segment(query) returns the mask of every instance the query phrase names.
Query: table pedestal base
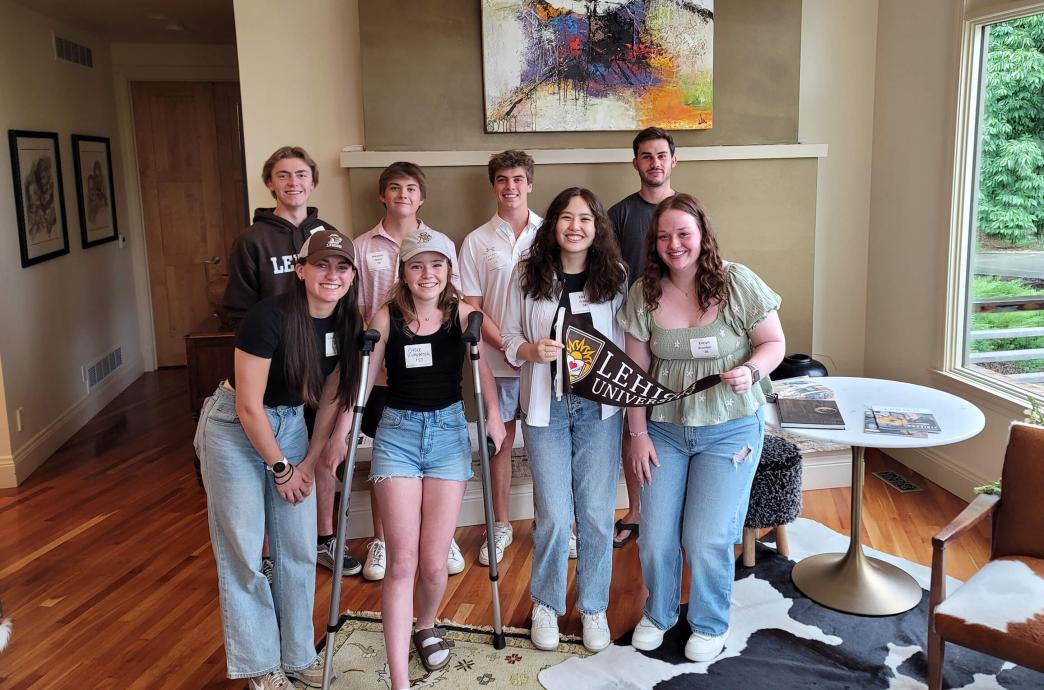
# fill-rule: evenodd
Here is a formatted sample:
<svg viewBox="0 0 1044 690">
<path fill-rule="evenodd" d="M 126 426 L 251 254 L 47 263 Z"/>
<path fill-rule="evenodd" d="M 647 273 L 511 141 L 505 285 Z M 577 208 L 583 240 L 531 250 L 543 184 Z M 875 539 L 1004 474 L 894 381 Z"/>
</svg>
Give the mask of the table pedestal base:
<svg viewBox="0 0 1044 690">
<path fill-rule="evenodd" d="M 805 558 L 792 569 L 792 579 L 796 587 L 809 598 L 822 605 L 840 611 L 862 615 L 881 616 L 898 614 L 915 607 L 921 599 L 922 589 L 913 577 L 899 568 L 881 560 L 865 556 L 860 546 L 846 553 L 822 554 Z"/>
</svg>

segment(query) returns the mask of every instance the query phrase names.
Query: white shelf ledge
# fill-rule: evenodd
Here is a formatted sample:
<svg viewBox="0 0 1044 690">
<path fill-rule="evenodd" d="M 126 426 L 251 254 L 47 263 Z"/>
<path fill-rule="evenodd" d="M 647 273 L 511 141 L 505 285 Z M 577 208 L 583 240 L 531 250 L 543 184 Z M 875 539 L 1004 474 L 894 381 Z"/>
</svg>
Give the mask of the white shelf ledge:
<svg viewBox="0 0 1044 690">
<path fill-rule="evenodd" d="M 500 150 L 438 151 L 359 151 L 352 147 L 345 147 L 340 154 L 341 166 L 345 168 L 383 168 L 396 161 L 408 160 L 424 167 L 485 166 L 491 155 Z M 772 144 L 760 145 L 679 147 L 675 150 L 678 161 L 704 161 L 815 158 L 827 157 L 827 144 Z M 630 148 L 587 149 L 527 149 L 538 165 L 575 164 L 629 163 L 633 157 Z"/>
</svg>

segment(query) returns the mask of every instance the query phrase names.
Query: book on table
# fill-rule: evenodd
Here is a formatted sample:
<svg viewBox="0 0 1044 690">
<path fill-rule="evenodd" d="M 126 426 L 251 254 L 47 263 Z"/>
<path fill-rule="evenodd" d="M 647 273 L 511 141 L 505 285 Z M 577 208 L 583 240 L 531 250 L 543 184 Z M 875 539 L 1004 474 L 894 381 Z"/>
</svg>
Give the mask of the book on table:
<svg viewBox="0 0 1044 690">
<path fill-rule="evenodd" d="M 776 403 L 781 428 L 838 429 L 845 429 L 844 419 L 834 399 L 800 399 L 779 397 Z"/>
<path fill-rule="evenodd" d="M 864 410 L 864 433 L 880 433 L 890 435 L 900 435 L 921 438 L 928 438 L 928 432 L 918 430 L 905 428 L 891 429 L 882 429 L 878 426 L 873 409 L 869 407 Z"/>
<path fill-rule="evenodd" d="M 941 429 L 931 410 L 920 408 L 912 408 L 889 406 L 876 406 L 872 407 L 875 420 L 880 431 L 886 433 L 909 431 L 927 433 L 940 433 Z"/>
<path fill-rule="evenodd" d="M 807 376 L 803 376 L 781 381 L 773 381 L 773 395 L 777 398 L 806 399 L 834 399 L 834 393 L 829 387 Z"/>
</svg>

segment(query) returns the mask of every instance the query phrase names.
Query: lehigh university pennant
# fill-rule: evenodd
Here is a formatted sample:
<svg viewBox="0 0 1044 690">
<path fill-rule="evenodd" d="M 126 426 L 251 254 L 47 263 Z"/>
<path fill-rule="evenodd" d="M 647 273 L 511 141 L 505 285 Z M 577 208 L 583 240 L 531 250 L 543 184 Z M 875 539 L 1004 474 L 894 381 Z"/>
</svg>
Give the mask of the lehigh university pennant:
<svg viewBox="0 0 1044 690">
<path fill-rule="evenodd" d="M 661 405 L 703 391 L 721 382 L 720 376 L 716 374 L 702 378 L 679 392 L 665 388 L 654 380 L 622 350 L 597 330 L 575 319 L 571 314 L 566 314 L 560 332 L 564 332 L 563 342 L 565 347 L 562 355 L 566 366 L 565 391 L 600 403 L 623 407 L 639 407 Z"/>
</svg>

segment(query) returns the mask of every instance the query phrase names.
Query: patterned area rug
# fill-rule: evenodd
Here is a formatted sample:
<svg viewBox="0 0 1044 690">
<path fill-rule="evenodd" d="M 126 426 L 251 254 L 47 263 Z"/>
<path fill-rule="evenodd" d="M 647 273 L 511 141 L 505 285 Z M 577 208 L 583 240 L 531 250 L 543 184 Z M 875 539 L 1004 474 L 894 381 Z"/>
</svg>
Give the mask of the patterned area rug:
<svg viewBox="0 0 1044 690">
<path fill-rule="evenodd" d="M 793 585 L 789 576 L 795 562 L 815 553 L 844 551 L 849 539 L 815 522 L 801 518 L 788 528 L 792 559 L 783 558 L 766 545 L 758 544 L 756 567 L 744 568 L 738 560 L 733 595 L 731 629 L 724 653 L 711 663 L 691 663 L 682 654 L 689 634 L 683 606 L 679 623 L 667 634 L 660 650 L 642 653 L 630 646 L 630 632 L 601 653 L 581 659 L 571 659 L 540 673 L 539 680 L 547 690 L 644 689 L 668 690 L 713 688 L 721 690 L 768 688 L 773 690 L 840 689 L 924 690 L 927 686 L 926 631 L 928 592 L 924 590 L 920 604 L 907 613 L 889 617 L 865 617 L 835 612 L 808 600 Z M 1023 690 L 1044 688 L 1044 675 L 955 645 L 947 645 L 944 688 L 967 690 Z M 925 588 L 929 584 L 930 569 L 868 548 L 867 553 L 906 569 Z"/>
<path fill-rule="evenodd" d="M 426 672 L 415 652 L 411 652 L 410 673 L 413 688 L 437 687 L 441 690 L 473 688 L 486 690 L 540 688 L 538 673 L 573 657 L 584 657 L 590 654 L 577 639 L 565 637 L 556 652 L 538 651 L 530 642 L 527 630 L 505 629 L 507 646 L 502 651 L 492 648 L 490 630 L 440 622 L 448 631 L 447 638 L 454 641 L 450 663 L 440 671 Z M 390 687 L 382 625 L 377 614 L 363 613 L 344 616 L 341 628 L 335 638 L 334 668 L 337 678 L 332 687 L 341 690 L 386 690 Z"/>
</svg>

